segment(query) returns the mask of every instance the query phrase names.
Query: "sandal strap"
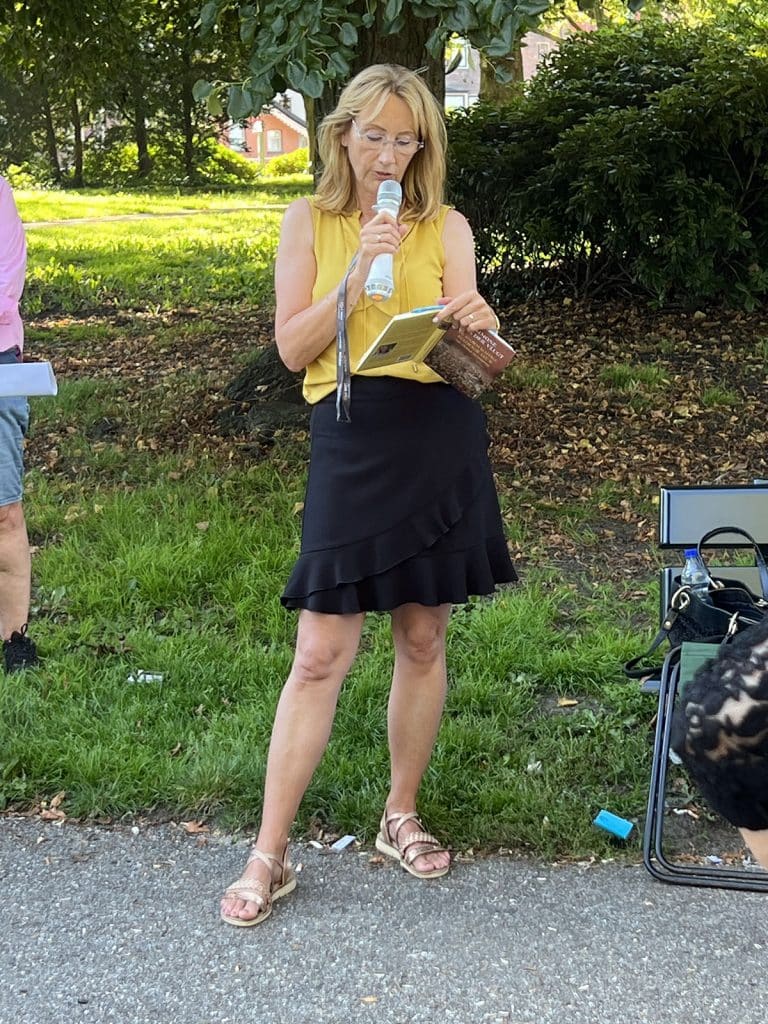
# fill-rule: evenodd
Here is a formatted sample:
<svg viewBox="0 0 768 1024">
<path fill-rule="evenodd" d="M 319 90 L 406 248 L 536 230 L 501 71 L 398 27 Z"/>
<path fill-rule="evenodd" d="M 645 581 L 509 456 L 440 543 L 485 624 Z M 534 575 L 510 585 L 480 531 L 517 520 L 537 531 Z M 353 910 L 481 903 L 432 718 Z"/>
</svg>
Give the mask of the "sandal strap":
<svg viewBox="0 0 768 1024">
<path fill-rule="evenodd" d="M 271 871 L 273 863 L 279 867 L 283 867 L 283 859 L 271 854 L 262 851 L 253 846 L 246 862 L 246 866 L 256 860 L 260 861 L 267 866 Z"/>
<path fill-rule="evenodd" d="M 287 842 L 281 858 L 277 856 L 258 849 L 254 846 L 251 851 L 246 862 L 246 866 L 256 860 L 260 861 L 269 869 L 271 882 L 268 895 L 271 897 L 271 893 L 277 888 L 285 884 L 286 880 L 290 874 L 291 866 L 288 856 L 288 844 Z M 280 870 L 279 876 L 275 878 L 273 872 L 273 865 L 276 865 Z"/>
<path fill-rule="evenodd" d="M 404 859 L 407 863 L 412 863 L 417 857 L 429 854 L 446 851 L 434 836 L 424 831 L 409 833 L 405 838 L 403 842 L 398 844 Z M 423 848 L 417 850 L 412 847 L 419 846 Z M 429 847 L 427 850 L 423 847 Z"/>
<path fill-rule="evenodd" d="M 396 841 L 398 832 L 404 822 L 414 820 L 423 830 L 423 825 L 415 810 L 411 812 L 394 812 L 390 814 L 384 813 L 382 820 L 383 827 L 382 831 Z M 394 821 L 394 828 L 389 827 Z"/>
<path fill-rule="evenodd" d="M 417 857 L 438 852 L 449 852 L 446 848 L 441 846 L 435 836 L 425 830 L 423 824 L 415 811 L 411 812 L 394 812 L 388 816 L 385 811 L 383 819 L 383 831 L 407 863 L 412 864 Z M 401 826 L 407 821 L 413 821 L 421 828 L 407 834 L 402 840 L 397 836 Z M 413 850 L 414 846 L 431 847 L 430 849 Z M 394 828 L 390 827 L 394 822 Z"/>
<path fill-rule="evenodd" d="M 241 878 L 227 889 L 224 896 L 225 899 L 236 899 L 253 902 L 259 905 L 260 910 L 265 908 L 270 901 L 270 895 L 262 882 L 257 880 Z"/>
</svg>

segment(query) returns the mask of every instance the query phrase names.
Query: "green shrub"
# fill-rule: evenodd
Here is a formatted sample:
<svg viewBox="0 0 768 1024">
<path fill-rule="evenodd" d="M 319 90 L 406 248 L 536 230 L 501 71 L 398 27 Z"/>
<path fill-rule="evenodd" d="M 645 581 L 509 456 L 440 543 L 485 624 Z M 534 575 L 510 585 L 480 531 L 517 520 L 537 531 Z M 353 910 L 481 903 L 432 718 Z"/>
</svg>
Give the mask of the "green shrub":
<svg viewBox="0 0 768 1024">
<path fill-rule="evenodd" d="M 12 188 L 16 190 L 49 187 L 53 185 L 53 181 L 50 166 L 40 158 L 33 161 L 25 161 L 20 164 L 9 164 L 4 169 L 0 168 L 0 172 L 8 181 Z"/>
<path fill-rule="evenodd" d="M 768 293 L 768 51 L 755 25 L 720 22 L 690 29 L 646 14 L 639 23 L 569 39 L 548 60 L 522 97 L 500 109 L 480 106 L 455 113 L 448 122 L 451 151 L 449 198 L 468 216 L 475 229 L 484 288 L 500 303 L 554 286 L 580 296 L 630 289 L 647 293 L 660 302 L 728 299 L 750 307 Z"/>
<path fill-rule="evenodd" d="M 277 177 L 295 174 L 302 174 L 307 172 L 309 167 L 309 149 L 305 147 L 273 158 L 264 165 L 264 175 Z"/>
<path fill-rule="evenodd" d="M 212 185 L 217 184 L 235 185 L 256 181 L 262 175 L 262 168 L 258 163 L 227 147 L 213 140 L 209 140 L 205 145 L 203 151 L 205 155 L 198 165 L 198 174 L 200 179 Z"/>
<path fill-rule="evenodd" d="M 181 151 L 175 147 L 150 144 L 149 149 L 152 167 L 149 177 L 141 179 L 142 183 L 158 185 L 198 184 L 216 186 L 243 185 L 257 180 L 262 173 L 259 165 L 213 139 L 206 139 L 196 145 L 194 182 L 189 182 L 183 164 Z M 108 133 L 105 141 L 88 147 L 84 157 L 84 179 L 90 185 L 118 187 L 138 183 L 138 151 L 136 143 L 125 137 L 125 129 L 119 128 Z"/>
</svg>

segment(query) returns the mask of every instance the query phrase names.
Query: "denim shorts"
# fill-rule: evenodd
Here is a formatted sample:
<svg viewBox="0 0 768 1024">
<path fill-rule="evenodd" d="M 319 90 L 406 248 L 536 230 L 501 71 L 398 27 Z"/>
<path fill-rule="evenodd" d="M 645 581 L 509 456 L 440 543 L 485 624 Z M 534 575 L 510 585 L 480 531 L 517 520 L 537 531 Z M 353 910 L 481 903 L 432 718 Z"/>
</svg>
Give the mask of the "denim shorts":
<svg viewBox="0 0 768 1024">
<path fill-rule="evenodd" d="M 29 420 L 29 406 L 26 397 L 0 397 L 0 507 L 21 501 L 23 492 L 23 443 Z M 0 352 L 0 363 L 16 361 L 15 355 L 10 352 Z"/>
</svg>

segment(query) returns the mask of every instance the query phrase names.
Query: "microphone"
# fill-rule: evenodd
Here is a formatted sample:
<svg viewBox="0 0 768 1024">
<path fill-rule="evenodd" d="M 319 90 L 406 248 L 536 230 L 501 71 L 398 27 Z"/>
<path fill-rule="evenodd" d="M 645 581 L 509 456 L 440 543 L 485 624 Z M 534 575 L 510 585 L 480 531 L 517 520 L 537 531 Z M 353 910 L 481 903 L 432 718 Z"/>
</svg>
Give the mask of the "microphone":
<svg viewBox="0 0 768 1024">
<path fill-rule="evenodd" d="M 394 292 L 393 271 L 393 257 L 391 253 L 378 254 L 372 262 L 365 286 L 365 293 L 373 302 L 388 300 Z M 377 201 L 373 209 L 377 212 L 386 211 L 396 220 L 399 212 L 402 199 L 402 189 L 400 183 L 391 179 L 386 179 L 380 183 L 377 194 Z"/>
</svg>

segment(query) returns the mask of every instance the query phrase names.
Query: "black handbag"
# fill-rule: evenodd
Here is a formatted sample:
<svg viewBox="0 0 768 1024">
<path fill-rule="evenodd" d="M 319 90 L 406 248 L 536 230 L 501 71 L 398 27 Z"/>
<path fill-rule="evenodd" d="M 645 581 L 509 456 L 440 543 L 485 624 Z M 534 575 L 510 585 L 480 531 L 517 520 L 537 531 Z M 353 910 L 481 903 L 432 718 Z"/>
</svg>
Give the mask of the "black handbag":
<svg viewBox="0 0 768 1024">
<path fill-rule="evenodd" d="M 642 678 L 658 671 L 656 667 L 640 666 L 652 653 L 667 640 L 673 649 L 688 641 L 707 643 L 726 643 L 741 631 L 762 621 L 768 611 L 768 568 L 761 550 L 751 535 L 739 527 L 727 526 L 711 530 L 702 537 L 697 546 L 699 556 L 703 546 L 719 535 L 736 533 L 749 541 L 753 548 L 763 596 L 757 596 L 744 584 L 737 580 L 709 575 L 708 602 L 703 600 L 689 587 L 682 585 L 679 575 L 674 578 L 675 587 L 659 631 L 647 651 L 625 663 L 624 672 L 630 678 Z"/>
</svg>

